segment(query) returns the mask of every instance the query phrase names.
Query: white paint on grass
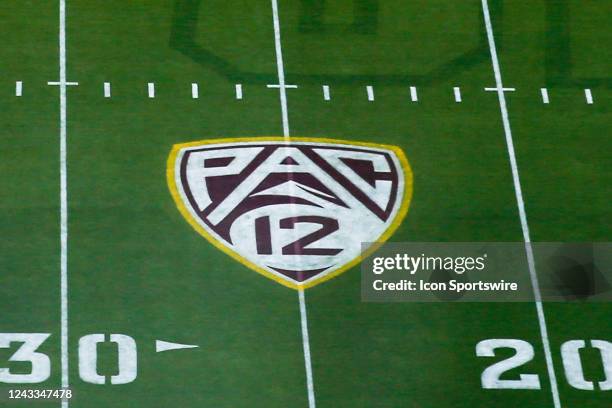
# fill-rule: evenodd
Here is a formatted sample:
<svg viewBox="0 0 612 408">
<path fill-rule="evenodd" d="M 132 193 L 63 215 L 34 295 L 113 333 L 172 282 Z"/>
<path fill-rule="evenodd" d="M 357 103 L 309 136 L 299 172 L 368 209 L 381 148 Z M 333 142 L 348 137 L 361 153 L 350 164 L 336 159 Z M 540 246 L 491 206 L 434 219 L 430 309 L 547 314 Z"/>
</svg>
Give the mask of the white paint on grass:
<svg viewBox="0 0 612 408">
<path fill-rule="evenodd" d="M 303 349 L 307 382 L 307 390 L 308 394 L 309 408 L 315 408 L 316 406 L 314 388 L 310 348 L 307 313 L 304 289 L 300 289 L 298 292 L 301 323 L 303 345 Z"/>
<path fill-rule="evenodd" d="M 593 96 L 591 90 L 592 89 L 586 89 L 584 90 L 586 102 L 588 104 L 592 104 L 594 103 Z"/>
<path fill-rule="evenodd" d="M 132 337 L 122 334 L 111 334 L 109 341 L 116 344 L 117 348 L 117 372 L 110 377 L 110 384 L 127 384 L 132 382 L 137 378 L 138 370 L 137 345 L 135 341 Z M 107 383 L 107 377 L 98 373 L 98 345 L 105 342 L 106 336 L 103 334 L 90 334 L 80 338 L 78 343 L 79 369 L 79 376 L 84 382 L 101 385 Z"/>
<path fill-rule="evenodd" d="M 505 96 L 505 90 L 502 79 L 501 70 L 498 58 L 490 15 L 488 4 L 488 0 L 482 0 L 482 7 L 484 20 L 496 84 L 496 88 L 510 162 L 515 193 L 522 230 L 531 281 L 536 303 L 536 307 L 541 337 L 549 378 L 554 407 L 560 408 L 561 406 L 555 370 L 553 363 L 551 349 L 538 279 L 535 270 L 534 256 L 532 251 L 530 235 L 523 197 L 515 151 Z"/>
<path fill-rule="evenodd" d="M 323 96 L 325 101 L 329 101 L 331 99 L 330 90 L 329 86 L 327 85 L 323 85 Z"/>
<path fill-rule="evenodd" d="M 148 93 L 148 97 L 151 98 L 155 98 L 155 84 L 153 83 L 148 83 L 147 87 Z"/>
<path fill-rule="evenodd" d="M 542 101 L 544 104 L 548 104 L 550 103 L 549 96 L 547 88 L 541 88 L 541 93 Z"/>
<path fill-rule="evenodd" d="M 568 383 L 574 388 L 586 391 L 593 391 L 595 388 L 594 383 L 585 379 L 582 363 L 579 352 L 582 349 L 586 348 L 586 342 L 583 340 L 571 340 L 562 344 L 561 348 L 562 362 Z"/>
<path fill-rule="evenodd" d="M 242 86 L 241 84 L 236 84 L 235 87 L 235 91 L 236 99 L 239 100 L 243 99 L 243 95 Z"/>
<path fill-rule="evenodd" d="M 200 346 L 196 345 L 184 344 L 164 341 L 160 340 L 156 340 L 155 343 L 155 348 L 157 353 L 161 352 L 173 350 L 186 349 L 198 348 Z"/>
<path fill-rule="evenodd" d="M 462 102 L 462 99 L 460 87 L 454 87 L 453 90 L 454 90 L 454 94 L 455 102 L 459 103 Z"/>
<path fill-rule="evenodd" d="M 485 91 L 492 92 L 512 92 L 516 91 L 516 88 L 509 88 L 501 87 L 503 88 L 495 87 L 484 87 Z"/>
<path fill-rule="evenodd" d="M 105 334 L 90 334 L 80 338 L 78 344 L 78 350 L 79 376 L 82 381 L 92 384 L 100 385 L 105 384 L 106 380 L 105 376 L 98 374 L 97 369 L 97 362 L 98 358 L 97 351 L 97 345 L 105 341 Z"/>
<path fill-rule="evenodd" d="M 60 100 L 60 215 L 60 281 L 61 325 L 60 330 L 61 344 L 60 348 L 61 358 L 61 388 L 69 388 L 69 361 L 68 338 L 68 215 L 67 157 L 67 94 L 66 33 L 66 5 L 65 0 L 59 0 L 59 78 Z M 62 408 L 67 408 L 69 404 L 69 399 L 62 399 L 61 404 Z"/>
<path fill-rule="evenodd" d="M 59 81 L 49 81 L 48 85 L 59 86 L 60 118 L 59 156 L 60 172 L 60 343 L 61 365 L 61 387 L 65 389 L 69 387 L 69 360 L 68 337 L 68 212 L 67 154 L 67 86 L 78 86 L 78 82 L 67 82 L 66 45 L 66 7 L 65 0 L 59 0 Z M 69 400 L 63 399 L 61 403 L 62 408 L 68 408 Z"/>
<path fill-rule="evenodd" d="M 284 84 L 286 85 L 274 84 L 269 84 L 268 83 L 267 88 L 273 88 L 280 89 L 281 87 L 281 86 L 287 89 L 290 88 L 291 88 L 295 89 L 299 87 L 296 85 Z"/>
<path fill-rule="evenodd" d="M 415 86 L 411 86 L 410 89 L 410 93 L 411 101 L 414 102 L 418 102 L 418 96 L 417 89 Z"/>
<path fill-rule="evenodd" d="M 111 84 L 108 82 L 104 82 L 103 90 L 104 92 L 104 97 L 106 98 L 110 98 L 111 96 Z"/>
<path fill-rule="evenodd" d="M 283 63 L 280 24 L 277 0 L 271 0 L 275 42 L 275 46 L 277 65 L 277 71 L 279 82 L 279 88 L 283 134 L 287 143 L 289 140 L 290 132 L 285 84 L 284 64 Z M 298 293 L 302 338 L 308 401 L 308 408 L 316 408 L 313 374 L 312 368 L 309 339 L 305 296 L 303 290 L 299 290 Z"/>
<path fill-rule="evenodd" d="M 199 97 L 199 87 L 197 83 L 192 83 L 191 86 L 191 90 L 192 98 L 194 99 L 198 99 Z"/>
<path fill-rule="evenodd" d="M 279 83 L 279 94 L 281 105 L 281 115 L 284 137 L 289 138 L 289 131 L 288 110 L 286 94 L 285 79 L 284 67 L 282 50 L 281 39 L 280 25 L 277 0 L 272 0 L 273 21 L 275 41 L 275 48 L 277 67 L 277 72 Z"/>
<path fill-rule="evenodd" d="M 366 88 L 368 101 L 372 102 L 373 101 L 375 100 L 374 91 L 372 86 L 368 85 Z"/>
<path fill-rule="evenodd" d="M 483 389 L 523 389 L 540 390 L 541 386 L 539 375 L 535 374 L 521 374 L 519 379 L 501 379 L 506 376 L 506 372 L 521 366 L 533 360 L 535 353 L 533 346 L 529 343 L 523 340 L 515 339 L 489 339 L 479 342 L 476 346 L 476 355 L 480 357 L 496 357 L 496 350 L 501 349 L 514 349 L 513 357 L 509 357 L 495 364 L 489 366 L 481 373 L 481 385 Z"/>
<path fill-rule="evenodd" d="M 15 94 L 17 97 L 21 97 L 22 95 L 23 86 L 22 81 L 17 81 L 16 84 L 15 90 Z"/>
<path fill-rule="evenodd" d="M 47 84 L 50 86 L 57 86 L 61 87 L 62 85 L 69 86 L 77 86 L 80 84 L 77 82 L 72 82 L 64 81 L 66 82 L 56 81 L 49 81 Z"/>
</svg>

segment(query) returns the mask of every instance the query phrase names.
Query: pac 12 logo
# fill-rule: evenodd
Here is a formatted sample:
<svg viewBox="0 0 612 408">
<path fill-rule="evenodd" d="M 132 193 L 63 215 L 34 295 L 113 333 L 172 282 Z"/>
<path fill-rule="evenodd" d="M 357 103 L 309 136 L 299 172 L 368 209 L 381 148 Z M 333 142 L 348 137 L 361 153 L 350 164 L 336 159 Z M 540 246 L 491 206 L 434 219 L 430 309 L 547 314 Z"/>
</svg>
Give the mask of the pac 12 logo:
<svg viewBox="0 0 612 408">
<path fill-rule="evenodd" d="M 168 160 L 167 177 L 170 190 L 179 210 L 195 230 L 217 247 L 248 267 L 286 286 L 296 289 L 305 289 L 338 275 L 360 262 L 364 255 L 361 243 L 386 241 L 406 215 L 412 193 L 412 171 L 402 150 L 394 146 L 338 140 L 310 138 L 254 137 L 210 140 L 174 145 Z"/>
</svg>

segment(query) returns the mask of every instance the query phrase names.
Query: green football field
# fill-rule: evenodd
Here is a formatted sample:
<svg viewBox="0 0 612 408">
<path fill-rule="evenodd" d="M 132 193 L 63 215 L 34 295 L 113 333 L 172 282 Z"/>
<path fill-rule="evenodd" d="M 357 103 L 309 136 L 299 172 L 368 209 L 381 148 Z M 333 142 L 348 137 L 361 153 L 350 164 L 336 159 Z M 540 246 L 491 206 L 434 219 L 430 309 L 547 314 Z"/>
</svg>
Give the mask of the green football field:
<svg viewBox="0 0 612 408">
<path fill-rule="evenodd" d="M 0 246 L 0 406 L 126 407 L 406 408 L 603 408 L 612 406 L 612 307 L 606 303 L 363 303 L 359 265 L 306 290 L 288 288 L 233 259 L 195 231 L 178 209 L 167 182 L 168 159 L 174 145 L 216 139 L 264 137 L 326 139 L 400 147 L 411 165 L 413 180 L 407 215 L 389 242 L 598 242 L 611 241 L 612 191 L 610 120 L 612 97 L 611 2 L 568 0 L 334 0 L 138 0 L 126 1 L 56 0 L 52 1 L 6 0 L 0 4 Z M 9 398 L 10 389 L 72 389 L 70 401 Z M 477 356 L 477 343 L 496 339 L 498 346 L 491 357 Z M 483 373 L 501 361 L 497 383 L 485 388 Z M 167 342 L 197 347 L 160 352 Z M 573 353 L 561 347 L 585 342 Z M 499 339 L 517 339 L 514 349 Z"/>
</svg>

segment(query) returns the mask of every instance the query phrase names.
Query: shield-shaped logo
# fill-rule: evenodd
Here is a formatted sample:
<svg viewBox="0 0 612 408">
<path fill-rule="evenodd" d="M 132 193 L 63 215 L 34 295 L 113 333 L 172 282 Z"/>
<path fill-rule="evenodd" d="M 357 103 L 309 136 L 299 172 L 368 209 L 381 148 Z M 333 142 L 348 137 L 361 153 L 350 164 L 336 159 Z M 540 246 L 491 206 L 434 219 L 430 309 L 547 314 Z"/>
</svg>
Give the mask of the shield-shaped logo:
<svg viewBox="0 0 612 408">
<path fill-rule="evenodd" d="M 256 137 L 210 140 L 174 145 L 168 160 L 167 177 L 171 193 L 181 213 L 198 232 L 217 247 L 248 267 L 286 286 L 296 289 L 305 289 L 338 275 L 360 262 L 364 256 L 362 243 L 385 241 L 397 228 L 406 214 L 412 193 L 412 174 L 408 161 L 400 148 L 394 146 L 338 140 L 311 138 Z"/>
</svg>

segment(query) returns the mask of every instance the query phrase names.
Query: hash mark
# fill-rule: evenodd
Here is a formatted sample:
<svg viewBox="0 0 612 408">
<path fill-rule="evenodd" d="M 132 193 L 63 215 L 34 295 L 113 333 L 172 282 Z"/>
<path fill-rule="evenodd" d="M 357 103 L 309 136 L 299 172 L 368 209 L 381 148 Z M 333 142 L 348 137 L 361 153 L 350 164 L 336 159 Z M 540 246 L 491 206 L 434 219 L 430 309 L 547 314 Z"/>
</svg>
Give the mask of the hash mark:
<svg viewBox="0 0 612 408">
<path fill-rule="evenodd" d="M 418 95 L 416 87 L 412 86 L 410 87 L 410 91 L 411 101 L 414 102 L 418 102 Z"/>
<path fill-rule="evenodd" d="M 375 100 L 373 87 L 371 85 L 367 85 L 366 88 L 368 100 L 369 101 L 371 102 Z"/>
<path fill-rule="evenodd" d="M 454 87 L 454 92 L 455 102 L 459 103 L 462 102 L 462 99 L 460 87 Z"/>
<path fill-rule="evenodd" d="M 592 94 L 591 89 L 585 89 L 584 91 L 587 105 L 588 104 L 593 104 L 594 102 Z"/>
<path fill-rule="evenodd" d="M 330 93 L 330 89 L 328 85 L 323 85 L 323 96 L 325 101 L 329 101 L 331 98 Z"/>
<path fill-rule="evenodd" d="M 235 87 L 236 99 L 239 100 L 243 99 L 242 85 L 240 84 L 236 84 Z"/>
</svg>

